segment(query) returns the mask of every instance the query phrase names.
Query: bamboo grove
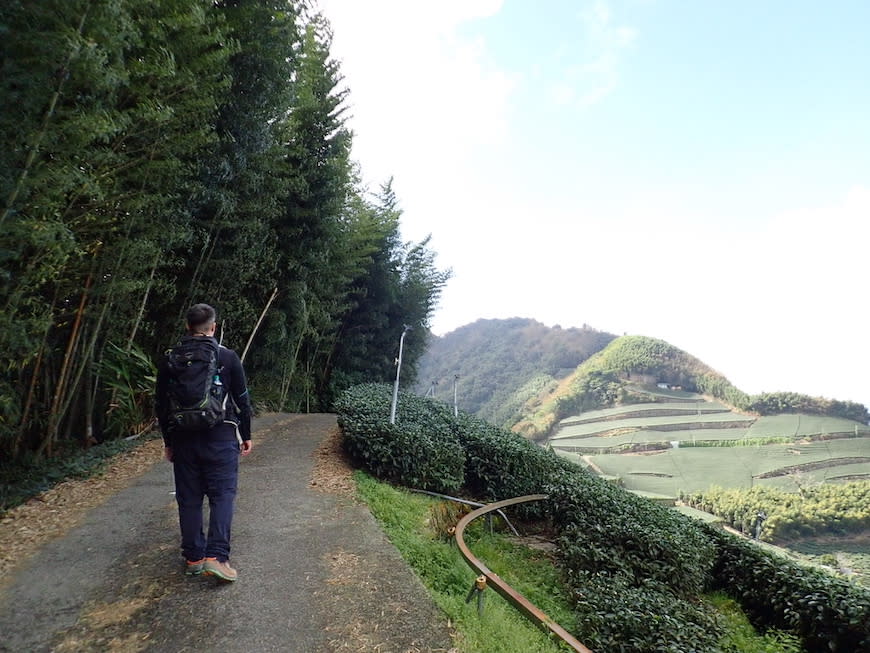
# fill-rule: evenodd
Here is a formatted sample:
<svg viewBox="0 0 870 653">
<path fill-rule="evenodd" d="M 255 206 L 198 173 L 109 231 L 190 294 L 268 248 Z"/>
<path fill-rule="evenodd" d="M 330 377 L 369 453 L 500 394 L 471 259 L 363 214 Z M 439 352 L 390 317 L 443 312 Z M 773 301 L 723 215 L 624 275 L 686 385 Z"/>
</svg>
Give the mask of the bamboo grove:
<svg viewBox="0 0 870 653">
<path fill-rule="evenodd" d="M 415 327 L 406 341 L 403 376 L 411 382 L 415 363 L 424 349 L 427 323 L 450 272 L 438 269 L 427 241 L 406 244 L 400 239 L 398 201 L 388 180 L 375 194 L 362 186 L 359 169 L 350 158 L 352 134 L 346 124 L 348 99 L 338 63 L 330 56 L 330 26 L 306 1 L 280 0 L 8 0 L 0 6 L 0 414 L 0 460 L 50 455 L 73 443 L 117 437 L 146 427 L 150 420 L 154 360 L 179 336 L 186 307 L 201 300 L 218 308 L 222 343 L 244 352 L 255 404 L 286 410 L 323 410 L 339 390 L 357 382 L 391 379 L 402 325 Z"/>
</svg>

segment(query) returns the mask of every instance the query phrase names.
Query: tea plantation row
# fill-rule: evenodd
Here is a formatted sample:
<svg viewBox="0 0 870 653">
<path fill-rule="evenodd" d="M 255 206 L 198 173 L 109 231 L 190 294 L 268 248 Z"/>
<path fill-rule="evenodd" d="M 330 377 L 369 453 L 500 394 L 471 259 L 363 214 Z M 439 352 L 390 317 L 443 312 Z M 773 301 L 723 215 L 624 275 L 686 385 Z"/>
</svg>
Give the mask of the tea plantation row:
<svg viewBox="0 0 870 653">
<path fill-rule="evenodd" d="M 844 580 L 782 560 L 743 540 L 632 495 L 519 436 L 464 413 L 455 418 L 444 403 L 400 393 L 396 424 L 389 424 L 391 392 L 387 385 L 370 384 L 353 387 L 341 396 L 335 405 L 346 449 L 357 462 L 378 477 L 404 486 L 446 493 L 463 493 L 487 502 L 545 491 L 550 500 L 521 507 L 526 518 L 550 518 L 557 532 L 560 560 L 576 602 L 576 624 L 563 624 L 594 651 L 719 651 L 720 629 L 714 618 L 701 608 L 700 594 L 720 588 L 739 601 L 758 627 L 772 626 L 798 633 L 809 651 L 870 652 L 870 593 Z"/>
</svg>

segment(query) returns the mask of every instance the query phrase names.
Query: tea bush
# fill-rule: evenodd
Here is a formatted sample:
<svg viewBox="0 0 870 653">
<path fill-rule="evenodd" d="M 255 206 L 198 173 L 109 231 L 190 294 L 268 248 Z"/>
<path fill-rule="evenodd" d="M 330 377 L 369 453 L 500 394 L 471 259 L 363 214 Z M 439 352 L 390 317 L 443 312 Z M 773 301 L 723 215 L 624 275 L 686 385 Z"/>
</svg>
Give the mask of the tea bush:
<svg viewBox="0 0 870 653">
<path fill-rule="evenodd" d="M 465 455 L 453 429 L 447 408 L 435 402 L 424 402 L 413 396 L 401 395 L 398 405 L 396 424 L 390 424 L 391 388 L 384 384 L 366 384 L 353 387 L 343 393 L 335 403 L 339 425 L 343 430 L 345 448 L 354 460 L 377 477 L 410 487 L 440 492 L 455 492 L 463 483 Z"/>
<path fill-rule="evenodd" d="M 567 568 L 574 571 L 603 572 L 625 576 L 636 586 L 650 579 L 670 589 L 674 594 L 688 598 L 695 597 L 706 589 L 716 554 L 715 547 L 696 522 L 681 514 L 633 495 L 600 479 L 584 473 L 567 476 L 559 483 L 547 488 L 554 523 L 559 533 L 559 547 Z"/>
<path fill-rule="evenodd" d="M 572 474 L 580 470 L 573 464 L 515 434 L 491 425 L 483 420 L 461 413 L 456 423 L 458 437 L 466 452 L 465 487 L 474 496 L 496 501 L 519 496 L 542 493 L 547 484 L 564 474 Z M 524 517 L 543 517 L 548 510 L 545 502 L 533 502 L 512 509 Z"/>
<path fill-rule="evenodd" d="M 580 633 L 583 643 L 594 651 L 604 651 L 620 653 L 638 653 L 698 651 L 712 652 L 719 651 L 718 643 L 723 635 L 716 622 L 699 603 L 677 597 L 666 586 L 651 580 L 637 582 L 620 573 L 613 574 L 604 572 L 580 571 L 569 574 L 569 583 L 575 596 L 576 632 Z"/>
<path fill-rule="evenodd" d="M 800 566 L 791 561 L 768 552 L 750 542 L 705 525 L 709 538 L 717 544 L 718 557 L 712 573 L 716 585 L 739 602 L 756 626 L 771 626 L 799 633 L 807 650 L 843 653 L 870 652 L 870 592 L 859 586 L 832 576 L 823 571 Z"/>
</svg>

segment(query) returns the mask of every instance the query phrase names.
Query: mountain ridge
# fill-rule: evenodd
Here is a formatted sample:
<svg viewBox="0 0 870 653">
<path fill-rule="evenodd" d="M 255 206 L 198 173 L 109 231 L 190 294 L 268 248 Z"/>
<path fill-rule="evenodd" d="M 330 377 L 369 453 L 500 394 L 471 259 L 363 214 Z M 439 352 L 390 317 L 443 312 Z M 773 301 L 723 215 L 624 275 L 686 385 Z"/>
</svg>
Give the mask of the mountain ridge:
<svg viewBox="0 0 870 653">
<path fill-rule="evenodd" d="M 660 383 L 710 396 L 738 411 L 759 415 L 790 413 L 820 414 L 843 417 L 867 424 L 870 419 L 866 407 L 860 404 L 786 392 L 779 392 L 750 395 L 737 388 L 723 375 L 696 357 L 660 339 L 634 335 L 617 336 L 585 325 L 581 328 L 548 327 L 533 319 L 516 317 L 507 319 L 482 319 L 433 339 L 420 361 L 415 392 L 428 394 L 452 404 L 455 392 L 458 408 L 533 438 L 546 437 L 558 419 L 580 411 L 632 402 L 631 385 L 653 385 Z"/>
</svg>

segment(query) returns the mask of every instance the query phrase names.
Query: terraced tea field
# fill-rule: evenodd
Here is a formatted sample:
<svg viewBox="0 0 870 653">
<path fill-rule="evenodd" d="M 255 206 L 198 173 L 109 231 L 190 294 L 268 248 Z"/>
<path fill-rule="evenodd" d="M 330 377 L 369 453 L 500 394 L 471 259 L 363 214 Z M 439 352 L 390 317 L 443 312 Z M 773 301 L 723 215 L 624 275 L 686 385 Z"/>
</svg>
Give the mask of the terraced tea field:
<svg viewBox="0 0 870 653">
<path fill-rule="evenodd" d="M 600 474 L 617 479 L 626 489 L 675 497 L 681 492 L 702 491 L 713 485 L 725 487 L 750 487 L 758 484 L 775 485 L 791 491 L 806 483 L 870 479 L 870 427 L 850 420 L 812 415 L 786 415 L 759 417 L 732 412 L 721 404 L 706 401 L 699 395 L 670 391 L 649 393 L 651 402 L 589 412 L 563 419 L 548 443 L 557 453 L 593 469 Z"/>
</svg>

